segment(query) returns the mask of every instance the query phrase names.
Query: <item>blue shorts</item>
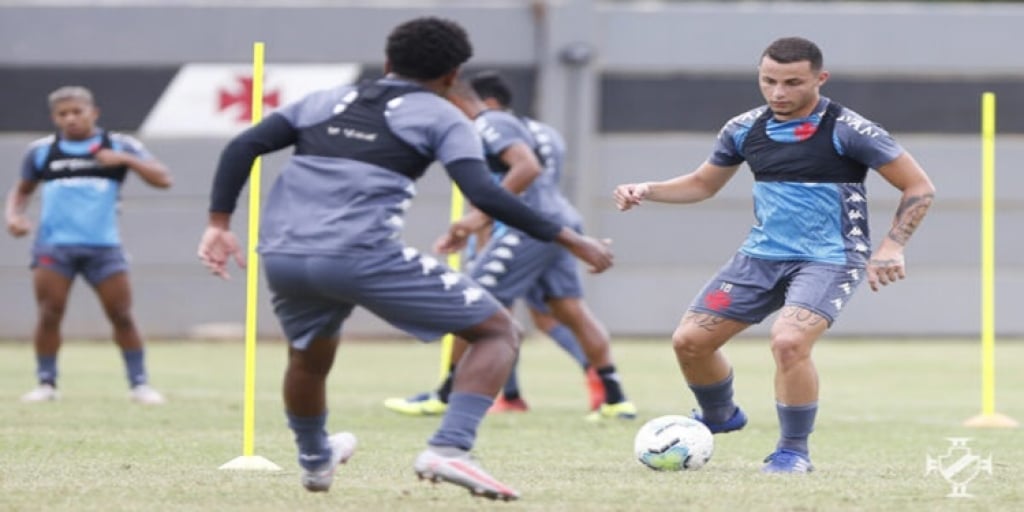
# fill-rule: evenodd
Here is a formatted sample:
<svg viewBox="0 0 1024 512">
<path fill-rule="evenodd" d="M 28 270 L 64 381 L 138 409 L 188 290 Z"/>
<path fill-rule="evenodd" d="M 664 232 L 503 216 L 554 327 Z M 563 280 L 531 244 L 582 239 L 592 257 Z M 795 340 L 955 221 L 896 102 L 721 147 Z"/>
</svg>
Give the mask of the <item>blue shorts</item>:
<svg viewBox="0 0 1024 512">
<path fill-rule="evenodd" d="M 464 275 L 453 271 L 430 255 L 420 254 L 414 249 L 396 245 L 388 251 L 353 250 L 342 256 L 298 255 L 271 253 L 261 255 L 272 298 L 274 311 L 291 345 L 297 349 L 305 349 L 313 338 L 339 335 L 344 321 L 356 306 L 361 306 L 392 325 L 424 341 L 436 340 L 447 333 L 460 331 L 483 321 L 502 309 L 501 305 L 488 293 Z"/>
<path fill-rule="evenodd" d="M 865 273 L 862 267 L 849 266 L 805 261 L 780 261 L 757 258 L 737 252 L 708 283 L 690 305 L 690 310 L 716 315 L 751 324 L 759 323 L 772 313 L 784 306 L 793 305 L 815 312 L 825 318 L 831 326 L 862 281 Z"/>
<path fill-rule="evenodd" d="M 82 245 L 52 246 L 38 245 L 33 247 L 30 268 L 46 268 L 57 272 L 69 279 L 73 279 L 79 272 L 93 287 L 116 274 L 127 271 L 128 267 L 127 261 L 120 246 L 86 246 Z"/>
<path fill-rule="evenodd" d="M 510 307 L 517 298 L 530 298 L 532 303 L 543 303 L 546 299 L 582 297 L 582 283 L 576 258 L 567 249 L 556 243 L 537 240 L 516 229 L 509 228 L 505 232 L 492 238 L 468 268 L 470 276 L 491 293 L 505 306 Z"/>
</svg>

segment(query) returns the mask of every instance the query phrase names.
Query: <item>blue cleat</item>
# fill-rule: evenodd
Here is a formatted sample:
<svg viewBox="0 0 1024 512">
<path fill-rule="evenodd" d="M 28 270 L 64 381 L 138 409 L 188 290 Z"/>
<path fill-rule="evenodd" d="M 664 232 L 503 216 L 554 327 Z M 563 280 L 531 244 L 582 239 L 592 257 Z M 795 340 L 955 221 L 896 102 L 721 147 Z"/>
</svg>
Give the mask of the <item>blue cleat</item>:
<svg viewBox="0 0 1024 512">
<path fill-rule="evenodd" d="M 812 472 L 814 469 L 808 456 L 799 452 L 786 449 L 780 448 L 764 459 L 765 464 L 761 471 L 765 473 L 789 473 L 802 474 Z"/>
<path fill-rule="evenodd" d="M 712 434 L 725 433 L 741 429 L 747 424 L 748 419 L 745 413 L 737 406 L 732 416 L 726 421 L 719 423 L 707 422 L 698 411 L 694 410 L 691 415 L 692 418 L 704 424 L 710 430 Z"/>
</svg>

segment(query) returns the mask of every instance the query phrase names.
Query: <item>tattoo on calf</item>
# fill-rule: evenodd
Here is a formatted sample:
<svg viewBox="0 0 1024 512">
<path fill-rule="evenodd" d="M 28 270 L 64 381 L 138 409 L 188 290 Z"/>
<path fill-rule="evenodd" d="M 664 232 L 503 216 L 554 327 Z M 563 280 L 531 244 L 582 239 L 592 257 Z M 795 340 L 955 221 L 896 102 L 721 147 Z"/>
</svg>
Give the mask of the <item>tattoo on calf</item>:
<svg viewBox="0 0 1024 512">
<path fill-rule="evenodd" d="M 926 194 L 918 196 L 912 196 L 903 200 L 897 210 L 893 228 L 888 232 L 888 237 L 901 245 L 905 245 L 913 234 L 926 214 L 933 201 L 934 194 Z"/>
</svg>

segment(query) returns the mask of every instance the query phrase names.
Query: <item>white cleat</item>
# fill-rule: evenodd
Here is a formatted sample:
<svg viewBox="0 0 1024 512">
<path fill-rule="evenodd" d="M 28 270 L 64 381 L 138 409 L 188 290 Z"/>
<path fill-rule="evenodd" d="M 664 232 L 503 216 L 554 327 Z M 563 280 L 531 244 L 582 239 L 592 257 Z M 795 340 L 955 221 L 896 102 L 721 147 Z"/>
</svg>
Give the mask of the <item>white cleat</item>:
<svg viewBox="0 0 1024 512">
<path fill-rule="evenodd" d="M 498 481 L 481 468 L 468 452 L 452 447 L 431 447 L 420 454 L 414 464 L 414 470 L 420 479 L 426 479 L 436 483 L 442 481 L 448 482 L 465 488 L 473 495 L 490 499 L 509 501 L 516 500 L 521 496 L 518 492 Z"/>
<path fill-rule="evenodd" d="M 331 457 L 327 464 L 317 470 L 303 470 L 301 480 L 304 487 L 311 492 L 327 492 L 332 484 L 337 467 L 347 462 L 353 455 L 357 445 L 357 438 L 349 432 L 340 432 L 328 437 L 328 443 L 331 449 Z"/>
<path fill-rule="evenodd" d="M 141 384 L 131 388 L 129 395 L 130 399 L 134 402 L 146 405 L 157 405 L 164 404 L 166 401 L 162 394 L 153 388 L 146 384 Z"/>
<path fill-rule="evenodd" d="M 54 386 L 50 384 L 40 384 L 39 386 L 21 396 L 21 401 L 28 403 L 55 401 L 60 398 L 60 394 Z"/>
</svg>

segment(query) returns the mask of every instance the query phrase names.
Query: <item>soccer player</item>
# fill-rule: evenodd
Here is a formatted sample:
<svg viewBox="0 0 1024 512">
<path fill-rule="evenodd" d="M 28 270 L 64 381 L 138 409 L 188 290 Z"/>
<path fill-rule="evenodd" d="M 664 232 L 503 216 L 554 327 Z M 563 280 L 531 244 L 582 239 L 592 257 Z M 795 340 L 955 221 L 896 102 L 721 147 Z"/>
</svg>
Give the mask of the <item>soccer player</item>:
<svg viewBox="0 0 1024 512">
<path fill-rule="evenodd" d="M 121 350 L 133 401 L 144 404 L 162 404 L 165 398 L 148 384 L 143 342 L 131 312 L 131 287 L 117 222 L 121 184 L 132 171 L 150 186 L 165 189 L 173 184 L 168 169 L 148 152 L 138 140 L 125 134 L 111 132 L 97 126 L 99 110 L 90 91 L 84 87 L 66 86 L 53 91 L 47 98 L 56 134 L 32 142 L 22 163 L 20 179 L 8 193 L 5 211 L 8 232 L 17 238 L 32 232 L 32 224 L 25 212 L 36 188 L 42 183 L 42 202 L 38 229 L 32 249 L 33 282 L 38 308 L 38 318 L 34 332 L 38 386 L 21 397 L 23 402 L 45 402 L 59 399 L 57 357 L 62 342 L 61 325 L 73 281 L 80 273 L 94 290 L 112 327 L 114 340 Z"/>
<path fill-rule="evenodd" d="M 338 347 L 342 325 L 355 306 L 361 306 L 420 340 L 431 341 L 451 331 L 471 343 L 460 363 L 446 415 L 413 466 L 420 478 L 454 483 L 484 498 L 515 500 L 519 493 L 490 476 L 470 457 L 479 424 L 507 376 L 521 342 L 512 318 L 499 302 L 476 283 L 400 241 L 404 215 L 416 193 L 415 183 L 436 159 L 475 206 L 541 240 L 556 242 L 600 272 L 612 266 L 612 256 L 605 244 L 539 216 L 491 180 L 474 126 L 443 97 L 473 50 L 464 28 L 453 21 L 425 16 L 398 25 L 387 37 L 385 74 L 382 79 L 315 92 L 273 114 L 231 140 L 223 150 L 213 182 L 209 220 L 197 254 L 214 275 L 226 277 L 228 260 L 244 263 L 238 241 L 229 228 L 230 217 L 256 156 L 289 147 L 294 149 L 264 202 L 259 247 L 276 315 L 289 341 L 289 359 L 284 378 L 283 395 L 288 423 L 295 436 L 302 483 L 310 491 L 328 491 L 338 465 L 353 455 L 356 440 L 349 432 L 327 436 L 326 381 Z M 436 244 L 446 250 L 460 250 L 471 232 L 455 224 Z"/>
<path fill-rule="evenodd" d="M 490 247 L 492 252 L 481 255 L 476 249 L 467 255 L 467 267 L 509 307 L 519 297 L 526 302 L 535 326 L 553 339 L 579 363 L 586 376 L 591 410 L 600 410 L 605 400 L 605 380 L 614 379 L 613 371 L 603 379 L 589 362 L 572 329 L 558 321 L 547 305 L 548 299 L 566 297 L 563 302 L 571 305 L 569 315 L 583 332 L 605 332 L 602 326 L 589 324 L 596 321 L 580 298 L 582 294 L 575 261 L 559 257 L 557 248 L 542 250 L 524 247 L 520 250 L 499 244 L 495 246 L 482 245 L 482 250 Z M 488 148 L 488 158 L 494 174 L 499 180 L 511 173 L 510 169 L 527 167 L 542 176 L 529 186 L 548 187 L 542 197 L 533 191 L 524 197 L 533 197 L 533 205 L 539 200 L 549 200 L 546 212 L 579 226 L 581 222 L 580 216 L 559 191 L 558 187 L 564 162 L 565 148 L 564 139 L 553 127 L 526 117 L 516 118 L 511 112 L 512 90 L 500 75 L 492 71 L 484 71 L 476 74 L 467 81 L 483 105 L 476 108 L 505 113 L 500 115 L 501 122 L 512 123 L 509 142 L 501 142 L 505 147 L 495 152 Z M 385 407 L 407 415 L 435 415 L 444 412 L 451 387 L 452 374 L 450 372 L 434 392 L 418 394 L 408 398 L 390 398 L 385 401 Z M 528 407 L 520 392 L 515 366 L 490 412 L 526 411 Z M 480 231 L 480 238 L 485 242 L 505 237 L 509 232 L 506 226 L 496 223 L 492 231 L 486 223 Z M 457 339 L 453 347 L 452 361 L 458 361 L 466 344 Z M 556 262 L 550 270 L 544 270 L 546 258 Z M 632 405 L 616 405 L 624 411 Z M 505 254 L 516 256 L 506 262 Z M 456 100 L 456 105 L 468 102 Z M 607 347 L 606 333 L 603 341 Z M 609 385 L 618 386 L 614 380 Z"/>
<path fill-rule="evenodd" d="M 808 442 L 818 409 L 819 381 L 811 356 L 813 344 L 831 326 L 865 277 L 873 291 L 905 277 L 904 248 L 933 203 L 934 187 L 918 163 L 883 128 L 819 93 L 830 76 L 823 68 L 823 54 L 815 43 L 799 37 L 785 37 L 772 42 L 761 55 L 758 78 L 766 104 L 730 119 L 721 131 L 710 157 L 693 172 L 666 181 L 625 184 L 614 189 L 614 202 L 623 212 L 644 202 L 693 203 L 713 197 L 746 161 L 755 178 L 753 190 L 755 222 L 742 246 L 697 295 L 672 335 L 673 347 L 681 370 L 701 409 L 694 414 L 716 434 L 741 429 L 748 419 L 733 399 L 733 369 L 720 349 L 732 337 L 781 309 L 771 328 L 770 343 L 776 367 L 774 386 L 780 437 L 762 470 L 771 473 L 804 473 L 812 470 Z M 902 194 L 892 225 L 875 251 L 871 253 L 864 179 L 871 167 Z"/>
</svg>

